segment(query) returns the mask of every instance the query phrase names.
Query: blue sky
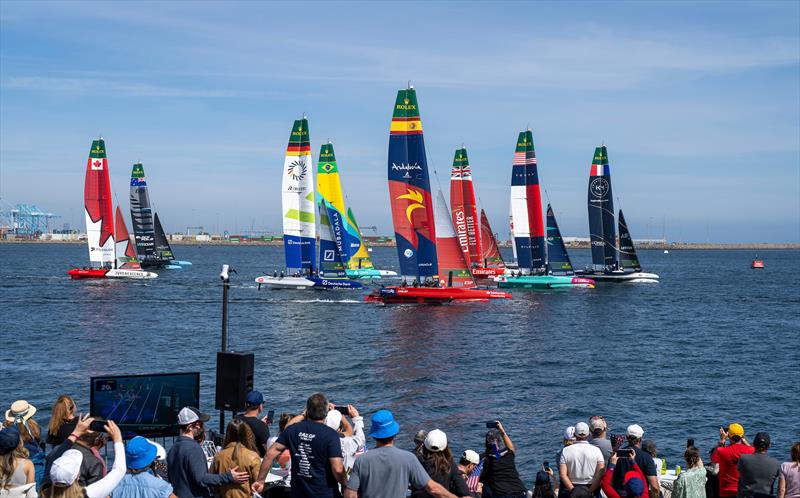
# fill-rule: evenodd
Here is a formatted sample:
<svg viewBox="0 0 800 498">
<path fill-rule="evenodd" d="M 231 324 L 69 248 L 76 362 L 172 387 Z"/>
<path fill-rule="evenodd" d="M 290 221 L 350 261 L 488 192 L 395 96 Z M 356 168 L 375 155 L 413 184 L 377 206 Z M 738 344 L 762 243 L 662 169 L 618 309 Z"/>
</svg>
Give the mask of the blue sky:
<svg viewBox="0 0 800 498">
<path fill-rule="evenodd" d="M 587 236 L 586 192 L 588 172 L 595 145 L 608 144 L 615 194 L 635 238 L 660 237 L 663 225 L 670 240 L 737 242 L 800 242 L 800 2 L 513 2 L 290 3 L 24 2 L 0 1 L 0 195 L 4 204 L 33 203 L 63 216 L 58 222 L 81 226 L 83 174 L 91 140 L 101 132 L 107 141 L 114 193 L 127 210 L 130 167 L 138 159 L 144 163 L 153 201 L 168 231 L 183 231 L 187 225 L 234 231 L 251 228 L 280 231 L 280 177 L 286 143 L 294 118 L 308 114 L 313 150 L 329 139 L 334 143 L 346 193 L 361 225 L 377 225 L 381 234 L 392 233 L 385 173 L 389 124 L 396 91 L 410 79 L 417 89 L 429 157 L 446 192 L 454 149 L 463 143 L 468 148 L 477 192 L 496 230 L 506 237 L 511 162 L 517 133 L 529 126 L 534 133 L 541 181 L 554 205 L 564 236 Z"/>
</svg>

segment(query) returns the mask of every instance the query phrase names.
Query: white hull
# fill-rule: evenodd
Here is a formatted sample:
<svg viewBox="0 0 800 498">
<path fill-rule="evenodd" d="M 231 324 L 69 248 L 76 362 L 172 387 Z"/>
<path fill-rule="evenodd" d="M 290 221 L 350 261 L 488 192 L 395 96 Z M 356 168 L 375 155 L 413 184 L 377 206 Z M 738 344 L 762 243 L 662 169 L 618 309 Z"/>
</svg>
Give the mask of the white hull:
<svg viewBox="0 0 800 498">
<path fill-rule="evenodd" d="M 159 277 L 156 273 L 147 271 L 140 270 L 118 269 L 111 269 L 105 274 L 105 278 L 117 278 L 140 279 L 151 279 Z"/>
<path fill-rule="evenodd" d="M 260 276 L 255 279 L 255 282 L 260 285 L 266 285 L 271 288 L 276 289 L 306 289 L 314 286 L 314 282 L 303 277 L 284 277 Z"/>
<path fill-rule="evenodd" d="M 577 275 L 593 279 L 598 282 L 640 283 L 659 283 L 659 277 L 657 274 L 644 272 L 618 272 L 604 273 L 600 272 L 596 273 L 590 272 L 576 272 Z"/>
</svg>

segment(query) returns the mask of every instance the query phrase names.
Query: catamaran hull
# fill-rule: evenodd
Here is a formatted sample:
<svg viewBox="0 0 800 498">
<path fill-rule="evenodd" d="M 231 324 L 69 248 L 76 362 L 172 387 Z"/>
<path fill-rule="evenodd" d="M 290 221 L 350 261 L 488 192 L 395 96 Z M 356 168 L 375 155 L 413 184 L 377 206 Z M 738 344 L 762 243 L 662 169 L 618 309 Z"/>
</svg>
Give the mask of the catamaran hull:
<svg viewBox="0 0 800 498">
<path fill-rule="evenodd" d="M 365 301 L 387 304 L 443 304 L 453 302 L 487 301 L 490 299 L 513 298 L 509 293 L 494 290 L 456 287 L 439 288 L 435 287 L 409 287 L 392 286 L 382 288 L 372 294 L 365 296 Z"/>
<path fill-rule="evenodd" d="M 255 281 L 259 286 L 265 285 L 273 289 L 309 289 L 314 287 L 314 282 L 304 277 L 284 277 L 260 276 L 255 279 Z"/>
<path fill-rule="evenodd" d="M 592 279 L 586 278 L 567 276 L 541 275 L 525 275 L 516 277 L 500 276 L 494 279 L 500 288 L 516 288 L 536 290 L 546 290 L 568 288 L 595 288 L 595 283 Z"/>
<path fill-rule="evenodd" d="M 505 271 L 505 268 L 482 268 L 472 268 L 471 272 L 474 278 L 487 279 L 493 279 L 498 276 L 503 275 Z"/>
<path fill-rule="evenodd" d="M 86 269 L 76 268 L 68 271 L 68 275 L 73 279 L 87 279 L 110 278 L 141 279 L 150 279 L 159 277 L 156 273 L 139 270 L 115 269 Z"/>
<path fill-rule="evenodd" d="M 599 272 L 576 272 L 576 274 L 596 281 L 599 283 L 659 283 L 659 277 L 657 274 L 644 272 L 611 272 L 607 273 Z"/>
<path fill-rule="evenodd" d="M 397 272 L 392 271 L 388 270 L 370 269 L 346 269 L 346 275 L 351 278 L 359 278 L 366 279 L 388 277 L 397 277 Z"/>
<path fill-rule="evenodd" d="M 364 285 L 361 283 L 353 280 L 345 279 L 333 279 L 321 277 L 312 277 L 307 280 L 312 280 L 314 289 L 327 289 L 331 290 L 346 289 L 361 289 Z"/>
</svg>

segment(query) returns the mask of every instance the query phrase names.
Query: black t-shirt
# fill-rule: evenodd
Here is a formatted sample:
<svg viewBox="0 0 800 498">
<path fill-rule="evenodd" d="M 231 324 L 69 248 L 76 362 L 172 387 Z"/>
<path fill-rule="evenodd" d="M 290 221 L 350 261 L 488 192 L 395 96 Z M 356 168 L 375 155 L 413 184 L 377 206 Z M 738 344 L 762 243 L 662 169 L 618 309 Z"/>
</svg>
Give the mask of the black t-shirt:
<svg viewBox="0 0 800 498">
<path fill-rule="evenodd" d="M 48 434 L 46 442 L 54 446 L 57 446 L 64 442 L 70 434 L 74 431 L 78 421 L 76 417 L 69 421 L 64 422 L 60 427 L 56 435 Z"/>
<path fill-rule="evenodd" d="M 269 427 L 260 419 L 258 417 L 239 415 L 238 418 L 247 424 L 251 429 L 254 435 L 257 448 L 259 455 L 263 458 L 266 453 L 266 443 L 270 436 Z"/>
<path fill-rule="evenodd" d="M 647 453 L 639 447 L 633 447 L 635 454 L 635 461 L 646 477 L 658 475 L 654 460 L 651 455 Z M 628 458 L 619 458 L 614 470 L 612 478 L 612 485 L 617 491 L 625 489 L 624 480 L 624 475 L 633 468 Z"/>
<path fill-rule="evenodd" d="M 521 495 L 526 492 L 526 488 L 520 478 L 515 463 L 515 453 L 509 450 L 497 460 L 494 455 L 488 454 L 485 459 L 483 471 L 480 480 L 483 484 L 490 487 L 493 495 Z"/>
<path fill-rule="evenodd" d="M 330 465 L 329 458 L 342 458 L 341 444 L 338 433 L 323 423 L 304 420 L 289 426 L 278 436 L 276 442 L 288 448 L 291 456 L 291 485 L 293 498 L 331 498 L 337 483 Z"/>
<path fill-rule="evenodd" d="M 417 456 L 430 478 L 457 496 L 469 496 L 470 493 L 465 481 L 456 464 L 451 459 L 449 471 L 445 473 L 437 472 L 434 463 L 432 459 L 426 459 L 421 456 Z M 411 498 L 427 498 L 431 496 L 424 488 L 412 489 Z"/>
</svg>

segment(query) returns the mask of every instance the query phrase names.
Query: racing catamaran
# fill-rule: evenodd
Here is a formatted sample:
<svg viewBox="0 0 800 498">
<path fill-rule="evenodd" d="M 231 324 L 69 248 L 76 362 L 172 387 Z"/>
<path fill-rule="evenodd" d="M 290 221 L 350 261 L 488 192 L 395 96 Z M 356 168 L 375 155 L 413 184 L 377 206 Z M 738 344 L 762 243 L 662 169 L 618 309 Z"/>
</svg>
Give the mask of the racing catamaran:
<svg viewBox="0 0 800 498">
<path fill-rule="evenodd" d="M 443 247 L 438 251 L 436 220 L 430 186 L 421 119 L 415 89 L 410 87 L 398 91 L 392 117 L 387 165 L 389 190 L 396 244 L 403 282 L 401 286 L 383 287 L 365 298 L 369 301 L 385 303 L 423 303 L 438 304 L 456 301 L 483 301 L 493 298 L 510 298 L 509 294 L 500 291 L 475 289 L 471 276 L 467 279 L 459 265 L 469 274 L 468 265 L 450 259 L 453 252 L 464 261 L 451 225 L 452 237 L 444 226 L 439 228 L 444 231 L 442 235 L 453 244 L 443 242 Z M 440 194 L 440 217 L 450 221 L 450 216 Z M 462 286 L 446 286 L 447 280 L 461 282 Z M 440 276 L 440 264 L 446 265 L 448 274 Z"/>
<path fill-rule="evenodd" d="M 118 207 L 117 232 L 121 252 L 119 261 L 115 239 L 114 220 L 107 155 L 104 139 L 100 138 L 93 141 L 86 167 L 84 193 L 84 203 L 86 218 L 87 241 L 91 266 L 71 269 L 66 273 L 73 279 L 100 278 L 117 278 L 144 279 L 157 278 L 157 274 L 145 271 L 130 264 L 131 248 L 128 233 Z"/>
</svg>

